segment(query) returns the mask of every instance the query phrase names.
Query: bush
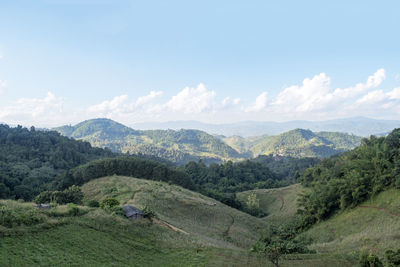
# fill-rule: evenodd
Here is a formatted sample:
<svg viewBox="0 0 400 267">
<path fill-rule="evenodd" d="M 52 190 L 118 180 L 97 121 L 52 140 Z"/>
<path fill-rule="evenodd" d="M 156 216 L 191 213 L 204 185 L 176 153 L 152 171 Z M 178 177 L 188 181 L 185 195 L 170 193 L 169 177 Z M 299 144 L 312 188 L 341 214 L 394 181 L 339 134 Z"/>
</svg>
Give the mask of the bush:
<svg viewBox="0 0 400 267">
<path fill-rule="evenodd" d="M 40 223 L 44 220 L 43 219 L 37 211 L 31 208 L 27 208 L 15 206 L 16 207 L 10 207 L 7 205 L 0 205 L 0 225 L 10 228 L 14 226 L 24 225 L 28 225 L 27 226 L 36 224 Z"/>
<path fill-rule="evenodd" d="M 96 208 L 96 207 L 100 207 L 100 203 L 96 200 L 91 200 L 89 201 L 88 201 L 86 205 L 89 207 Z"/>
<path fill-rule="evenodd" d="M 100 203 L 100 207 L 104 209 L 108 209 L 112 208 L 116 206 L 119 206 L 120 202 L 117 199 L 113 198 L 107 198 L 103 199 Z"/>
<path fill-rule="evenodd" d="M 80 208 L 75 204 L 70 203 L 69 205 L 68 203 L 68 214 L 72 216 L 78 216 L 81 212 Z"/>
<path fill-rule="evenodd" d="M 156 214 L 150 207 L 146 206 L 145 207 L 142 211 L 144 215 L 145 218 L 157 218 L 157 215 Z"/>
<path fill-rule="evenodd" d="M 65 204 L 70 203 L 81 204 L 84 196 L 80 188 L 80 187 L 74 185 L 62 191 L 44 191 L 35 197 L 34 201 L 39 204 L 42 203 L 46 203 L 55 202 L 59 204 Z"/>
<path fill-rule="evenodd" d="M 387 260 L 387 265 L 390 267 L 400 266 L 400 249 L 398 249 L 397 252 L 392 250 L 388 250 L 385 252 L 386 262 Z"/>
<path fill-rule="evenodd" d="M 368 253 L 368 251 L 364 249 L 360 252 L 359 265 L 361 267 L 383 267 L 383 265 L 379 257 L 371 252 Z"/>
</svg>

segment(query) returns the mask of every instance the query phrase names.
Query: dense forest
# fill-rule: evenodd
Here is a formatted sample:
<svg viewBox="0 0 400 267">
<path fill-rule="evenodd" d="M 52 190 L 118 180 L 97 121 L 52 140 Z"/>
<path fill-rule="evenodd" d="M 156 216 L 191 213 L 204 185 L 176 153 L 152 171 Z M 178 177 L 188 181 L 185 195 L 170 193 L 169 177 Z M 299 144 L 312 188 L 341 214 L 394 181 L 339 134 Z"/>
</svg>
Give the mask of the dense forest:
<svg viewBox="0 0 400 267">
<path fill-rule="evenodd" d="M 57 176 L 69 169 L 96 159 L 106 157 L 112 157 L 114 154 L 108 149 L 93 148 L 88 142 L 78 141 L 67 138 L 54 131 L 37 131 L 33 126 L 29 130 L 20 126 L 12 128 L 6 125 L 0 125 L 0 198 L 22 198 L 26 200 L 30 200 L 41 191 L 45 189 L 45 184 L 53 180 Z"/>
<path fill-rule="evenodd" d="M 311 189 L 310 192 L 304 195 L 301 200 L 301 212 L 306 216 L 309 222 L 316 222 L 327 218 L 337 211 L 349 208 L 354 207 L 367 199 L 388 188 L 393 187 L 400 188 L 400 129 L 395 129 L 386 137 L 379 137 L 372 136 L 368 139 L 363 139 L 360 146 L 355 150 L 327 159 L 325 159 L 315 166 L 304 171 L 299 180 L 303 185 Z"/>
<path fill-rule="evenodd" d="M 184 165 L 190 161 L 198 161 L 200 158 L 209 163 L 214 162 L 220 163 L 229 159 L 243 159 L 242 155 L 219 139 L 205 132 L 197 130 L 148 130 L 144 131 L 140 130 L 135 130 L 114 121 L 107 119 L 92 119 L 80 123 L 74 126 L 64 126 L 53 129 L 66 136 L 90 142 L 93 146 L 100 147 L 107 147 L 116 152 L 122 153 L 154 155 L 158 157 L 167 159 L 180 165 Z"/>
</svg>

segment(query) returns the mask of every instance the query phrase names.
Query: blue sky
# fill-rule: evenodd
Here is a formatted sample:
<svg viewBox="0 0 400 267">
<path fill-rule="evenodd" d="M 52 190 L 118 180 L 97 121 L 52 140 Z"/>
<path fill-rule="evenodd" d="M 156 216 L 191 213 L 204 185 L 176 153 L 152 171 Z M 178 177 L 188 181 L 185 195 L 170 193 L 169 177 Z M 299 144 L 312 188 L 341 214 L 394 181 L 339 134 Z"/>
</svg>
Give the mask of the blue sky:
<svg viewBox="0 0 400 267">
<path fill-rule="evenodd" d="M 280 121 L 300 119 L 319 120 L 355 116 L 366 116 L 375 118 L 394 119 L 400 115 L 400 96 L 399 1 L 134 1 L 81 0 L 4 1 L 0 1 L 0 122 L 49 127 L 95 117 L 107 117 L 129 124 L 142 121 L 197 120 L 220 123 L 244 120 L 267 120 Z"/>
</svg>

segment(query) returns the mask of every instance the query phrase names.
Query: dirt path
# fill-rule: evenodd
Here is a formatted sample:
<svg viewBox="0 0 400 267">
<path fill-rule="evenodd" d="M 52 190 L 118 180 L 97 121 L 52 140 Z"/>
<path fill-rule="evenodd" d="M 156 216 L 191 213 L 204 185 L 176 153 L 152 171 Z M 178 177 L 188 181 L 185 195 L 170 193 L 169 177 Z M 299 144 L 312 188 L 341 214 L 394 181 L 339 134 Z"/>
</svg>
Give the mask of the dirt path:
<svg viewBox="0 0 400 267">
<path fill-rule="evenodd" d="M 166 222 L 153 218 L 151 218 L 151 221 L 155 224 L 157 224 L 164 227 L 172 230 L 176 232 L 180 232 L 185 234 L 189 234 L 188 233 Z"/>
<path fill-rule="evenodd" d="M 276 196 L 281 200 L 281 204 L 280 211 L 282 210 L 285 204 L 284 198 L 280 195 Z"/>
<path fill-rule="evenodd" d="M 227 229 L 223 234 L 224 237 L 228 237 L 229 235 L 230 230 L 232 226 L 234 223 L 234 217 L 232 215 L 228 215 L 231 217 L 231 222 Z"/>
<path fill-rule="evenodd" d="M 379 207 L 373 206 L 359 206 L 360 208 L 364 208 L 375 209 L 380 210 L 386 213 L 396 217 L 400 218 L 400 214 L 395 213 L 387 209 Z"/>
</svg>

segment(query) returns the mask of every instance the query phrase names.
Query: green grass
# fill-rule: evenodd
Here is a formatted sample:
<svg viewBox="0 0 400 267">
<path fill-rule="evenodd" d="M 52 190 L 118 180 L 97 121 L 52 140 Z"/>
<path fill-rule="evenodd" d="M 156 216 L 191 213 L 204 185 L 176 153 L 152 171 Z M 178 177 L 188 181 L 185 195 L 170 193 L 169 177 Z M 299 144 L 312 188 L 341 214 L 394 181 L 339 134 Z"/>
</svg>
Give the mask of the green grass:
<svg viewBox="0 0 400 267">
<path fill-rule="evenodd" d="M 238 199 L 245 205 L 247 201 L 248 196 L 253 193 L 257 194 L 257 199 L 259 199 L 260 209 L 269 216 L 264 217 L 263 220 L 270 223 L 274 222 L 278 223 L 286 221 L 293 217 L 298 209 L 297 205 L 297 201 L 300 195 L 305 189 L 299 184 L 289 186 L 280 188 L 270 189 L 263 189 L 251 190 L 238 193 L 237 194 Z"/>
<path fill-rule="evenodd" d="M 258 239 L 260 230 L 264 229 L 268 225 L 264 221 L 232 208 L 210 198 L 195 192 L 190 191 L 174 185 L 170 185 L 166 183 L 118 176 L 113 176 L 96 179 L 84 185 L 82 189 L 87 199 L 93 199 L 100 200 L 107 197 L 115 197 L 123 204 L 130 204 L 142 209 L 147 206 L 157 214 L 158 218 L 188 233 L 190 237 L 196 240 L 203 245 L 208 246 L 226 247 L 235 249 L 242 248 L 248 249 Z M 214 202 L 218 202 L 216 206 L 212 206 Z"/>
<path fill-rule="evenodd" d="M 389 214 L 384 211 L 371 208 L 365 208 L 357 207 L 334 216 L 326 221 L 319 223 L 302 235 L 312 238 L 313 242 L 311 248 L 321 253 L 343 253 L 350 254 L 357 253 L 364 247 L 382 256 L 387 249 L 400 248 L 400 217 Z M 393 189 L 380 193 L 375 197 L 364 203 L 360 206 L 371 206 L 383 208 L 400 216 L 400 190 Z"/>
</svg>

